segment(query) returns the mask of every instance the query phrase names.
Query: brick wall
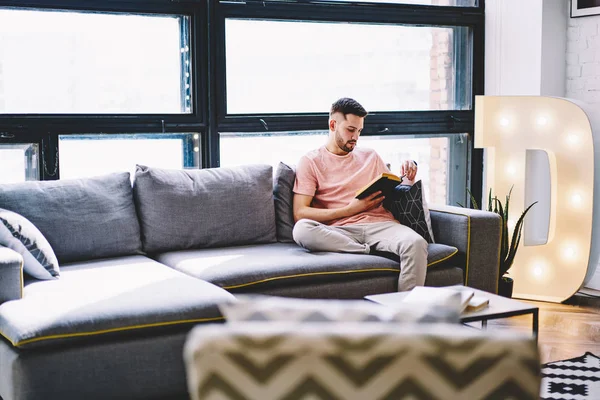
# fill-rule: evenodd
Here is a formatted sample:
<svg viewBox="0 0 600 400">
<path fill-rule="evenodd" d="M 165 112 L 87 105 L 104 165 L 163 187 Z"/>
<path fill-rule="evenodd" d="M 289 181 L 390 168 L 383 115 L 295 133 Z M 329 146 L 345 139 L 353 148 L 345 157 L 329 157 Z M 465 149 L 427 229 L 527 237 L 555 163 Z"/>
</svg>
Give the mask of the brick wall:
<svg viewBox="0 0 600 400">
<path fill-rule="evenodd" d="M 430 108 L 434 110 L 453 108 L 454 98 L 452 77 L 454 76 L 452 31 L 447 29 L 437 29 L 433 31 L 430 55 L 431 60 L 430 69 Z M 429 189 L 427 195 L 428 202 L 435 204 L 446 204 L 447 200 L 448 170 L 448 139 L 444 138 L 429 138 L 431 148 L 429 160 Z M 442 5 L 450 5 L 455 3 L 451 0 L 434 0 L 431 4 Z"/>
<path fill-rule="evenodd" d="M 567 89 L 566 97 L 583 101 L 592 104 L 600 104 L 600 15 L 575 18 L 569 18 L 568 22 L 567 43 Z"/>
</svg>

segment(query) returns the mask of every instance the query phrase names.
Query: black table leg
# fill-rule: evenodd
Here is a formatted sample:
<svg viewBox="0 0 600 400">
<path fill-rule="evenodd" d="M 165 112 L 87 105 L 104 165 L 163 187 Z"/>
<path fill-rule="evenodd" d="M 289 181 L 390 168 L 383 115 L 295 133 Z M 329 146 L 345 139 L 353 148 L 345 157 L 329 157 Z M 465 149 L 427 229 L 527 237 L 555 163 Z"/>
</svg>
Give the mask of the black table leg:
<svg viewBox="0 0 600 400">
<path fill-rule="evenodd" d="M 532 326 L 534 337 L 535 335 L 536 344 L 538 343 L 539 325 L 539 309 L 535 309 L 532 314 Z"/>
</svg>

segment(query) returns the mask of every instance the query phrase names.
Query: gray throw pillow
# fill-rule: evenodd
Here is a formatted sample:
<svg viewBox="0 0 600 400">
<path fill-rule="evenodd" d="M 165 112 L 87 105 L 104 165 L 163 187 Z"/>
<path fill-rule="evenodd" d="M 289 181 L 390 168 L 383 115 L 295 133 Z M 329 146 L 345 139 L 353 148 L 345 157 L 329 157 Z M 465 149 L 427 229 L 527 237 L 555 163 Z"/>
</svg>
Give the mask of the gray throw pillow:
<svg viewBox="0 0 600 400">
<path fill-rule="evenodd" d="M 140 228 L 133 200 L 132 189 L 129 173 L 123 172 L 88 178 L 50 181 L 31 181 L 20 183 L 0 185 L 0 207 L 13 211 L 25 217 L 35 225 L 48 241 L 61 264 L 76 261 L 118 256 L 141 254 Z"/>
<path fill-rule="evenodd" d="M 0 245 L 11 249 L 19 253 L 23 256 L 24 263 L 23 268 L 24 272 L 33 277 L 39 279 L 49 279 L 58 278 L 60 274 L 58 261 L 51 246 L 41 232 L 28 220 L 19 214 L 0 208 Z"/>
<path fill-rule="evenodd" d="M 143 247 L 146 252 L 155 253 L 187 249 L 204 248 L 265 243 L 276 242 L 275 214 L 274 210 L 272 165 L 251 165 L 228 168 L 214 168 L 195 170 L 170 170 L 137 165 L 134 186 L 134 194 L 141 226 Z"/>
<path fill-rule="evenodd" d="M 383 203 L 384 207 L 389 210 L 400 223 L 411 228 L 425 239 L 429 243 L 434 243 L 433 231 L 431 227 L 429 211 L 424 200 L 422 185 L 420 180 L 411 185 L 398 185 L 393 192 L 387 195 Z"/>
<path fill-rule="evenodd" d="M 275 208 L 275 213 L 277 233 L 277 239 L 279 242 L 294 243 L 292 232 L 294 226 L 293 207 L 293 188 L 295 180 L 295 168 L 284 163 L 280 162 L 277 168 L 274 179 L 273 192 Z"/>
</svg>

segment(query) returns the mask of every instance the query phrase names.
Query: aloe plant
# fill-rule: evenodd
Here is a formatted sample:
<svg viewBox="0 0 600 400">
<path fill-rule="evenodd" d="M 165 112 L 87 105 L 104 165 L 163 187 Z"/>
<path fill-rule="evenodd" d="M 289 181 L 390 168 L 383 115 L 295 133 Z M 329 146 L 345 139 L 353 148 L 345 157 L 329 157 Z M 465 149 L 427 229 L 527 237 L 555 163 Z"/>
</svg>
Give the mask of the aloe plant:
<svg viewBox="0 0 600 400">
<path fill-rule="evenodd" d="M 496 213 L 501 216 L 502 224 L 502 236 L 500 260 L 499 271 L 499 276 L 502 277 L 507 274 L 512 265 L 520 243 L 524 219 L 527 213 L 538 201 L 534 202 L 527 207 L 520 216 L 516 223 L 511 237 L 509 241 L 508 221 L 510 201 L 512 190 L 512 186 L 503 205 L 497 196 L 492 197 L 492 189 L 490 188 L 488 195 L 488 207 L 487 211 Z M 468 193 L 471 201 L 471 208 L 476 209 L 481 209 L 471 191 L 467 188 Z M 464 207 L 464 205 L 457 203 L 459 206 Z"/>
</svg>

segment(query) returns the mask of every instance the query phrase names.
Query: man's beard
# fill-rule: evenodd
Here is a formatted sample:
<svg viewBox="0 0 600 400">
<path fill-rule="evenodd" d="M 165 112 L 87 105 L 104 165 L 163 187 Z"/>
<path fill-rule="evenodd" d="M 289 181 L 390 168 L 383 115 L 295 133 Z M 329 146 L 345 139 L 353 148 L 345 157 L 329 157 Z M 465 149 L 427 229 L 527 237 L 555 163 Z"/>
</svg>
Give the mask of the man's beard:
<svg viewBox="0 0 600 400">
<path fill-rule="evenodd" d="M 349 153 L 353 151 L 356 145 L 356 141 L 350 141 L 344 142 L 340 134 L 336 131 L 336 143 L 339 148 L 344 151 L 344 152 Z M 351 146 L 348 145 L 350 144 Z"/>
</svg>

